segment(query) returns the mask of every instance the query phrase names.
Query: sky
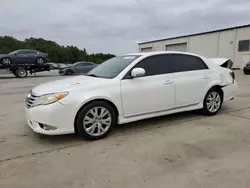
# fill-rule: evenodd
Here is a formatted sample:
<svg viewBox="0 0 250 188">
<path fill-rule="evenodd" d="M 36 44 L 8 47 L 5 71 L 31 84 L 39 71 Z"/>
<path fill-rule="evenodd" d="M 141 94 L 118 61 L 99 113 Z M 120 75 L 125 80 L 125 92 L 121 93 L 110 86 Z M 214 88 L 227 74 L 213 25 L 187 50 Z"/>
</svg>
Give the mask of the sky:
<svg viewBox="0 0 250 188">
<path fill-rule="evenodd" d="M 48 40 L 52 40 L 62 45 L 75 45 L 81 49 L 86 48 L 89 53 L 112 53 L 116 55 L 138 51 L 138 42 L 140 42 L 181 35 L 247 24 L 250 24 L 250 13 L 249 9 L 250 5 L 250 0 L 149 0 L 0 0 L 0 36 L 6 35 L 15 37 L 20 40 L 32 37 L 41 37 Z"/>
</svg>

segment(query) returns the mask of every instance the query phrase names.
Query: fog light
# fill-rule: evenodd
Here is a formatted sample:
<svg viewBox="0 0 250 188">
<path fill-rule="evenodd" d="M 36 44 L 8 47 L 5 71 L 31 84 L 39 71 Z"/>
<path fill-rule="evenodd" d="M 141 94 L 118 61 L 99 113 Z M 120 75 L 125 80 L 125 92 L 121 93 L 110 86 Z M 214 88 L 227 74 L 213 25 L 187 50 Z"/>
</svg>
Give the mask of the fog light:
<svg viewBox="0 0 250 188">
<path fill-rule="evenodd" d="M 57 129 L 57 128 L 52 126 L 40 123 L 39 124 L 40 128 L 41 128 L 46 131 L 52 131 Z"/>
</svg>

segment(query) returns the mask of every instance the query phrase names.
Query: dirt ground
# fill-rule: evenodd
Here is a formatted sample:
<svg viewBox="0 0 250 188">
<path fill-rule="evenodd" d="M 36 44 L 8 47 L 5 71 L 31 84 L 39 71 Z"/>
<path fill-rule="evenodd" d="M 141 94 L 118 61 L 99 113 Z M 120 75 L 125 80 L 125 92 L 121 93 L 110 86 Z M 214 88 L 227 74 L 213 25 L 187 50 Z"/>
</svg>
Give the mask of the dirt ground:
<svg viewBox="0 0 250 188">
<path fill-rule="evenodd" d="M 250 188 L 250 76 L 243 75 L 241 71 L 236 71 L 236 76 L 239 87 L 237 97 L 232 101 L 225 104 L 218 115 L 211 117 L 206 117 L 194 112 L 182 113 L 118 126 L 110 136 L 102 140 L 90 142 L 74 135 L 54 136 L 50 137 L 36 134 L 26 125 L 24 114 L 24 100 L 27 93 L 32 87 L 40 83 L 61 78 L 55 74 L 48 75 L 39 73 L 37 77 L 29 77 L 25 79 L 19 79 L 6 75 L 0 76 L 0 188 L 69 188 L 76 188 L 80 187 L 95 188 L 184 188 Z"/>
</svg>

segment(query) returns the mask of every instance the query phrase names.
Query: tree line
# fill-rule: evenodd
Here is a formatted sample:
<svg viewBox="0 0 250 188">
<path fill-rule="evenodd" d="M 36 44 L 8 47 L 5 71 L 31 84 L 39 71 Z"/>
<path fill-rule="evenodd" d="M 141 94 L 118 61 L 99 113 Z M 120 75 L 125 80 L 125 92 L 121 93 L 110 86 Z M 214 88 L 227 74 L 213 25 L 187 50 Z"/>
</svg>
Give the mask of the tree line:
<svg viewBox="0 0 250 188">
<path fill-rule="evenodd" d="M 97 54 L 88 54 L 85 48 L 82 50 L 75 46 L 66 46 L 60 45 L 53 41 L 42 39 L 44 38 L 30 38 L 26 39 L 23 41 L 21 41 L 9 36 L 5 36 L 1 37 L 0 35 L 0 54 L 4 54 L 9 53 L 15 50 L 22 49 L 31 49 L 40 51 L 49 54 L 49 59 L 50 57 L 51 62 L 58 63 L 74 63 L 80 61 L 90 61 L 99 64 L 106 60 L 110 59 L 111 58 L 116 56 L 112 54 L 95 53 Z"/>
</svg>

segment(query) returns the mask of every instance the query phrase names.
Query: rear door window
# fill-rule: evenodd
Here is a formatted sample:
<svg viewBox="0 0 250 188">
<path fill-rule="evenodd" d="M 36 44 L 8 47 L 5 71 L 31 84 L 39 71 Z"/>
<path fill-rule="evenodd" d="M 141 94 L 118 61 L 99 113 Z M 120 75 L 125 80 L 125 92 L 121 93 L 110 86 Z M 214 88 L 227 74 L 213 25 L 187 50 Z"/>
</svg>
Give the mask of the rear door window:
<svg viewBox="0 0 250 188">
<path fill-rule="evenodd" d="M 183 54 L 171 54 L 171 63 L 173 67 L 175 73 L 176 72 L 181 72 L 192 71 L 208 69 L 207 65 L 205 64 L 201 58 L 195 56 Z"/>
</svg>

